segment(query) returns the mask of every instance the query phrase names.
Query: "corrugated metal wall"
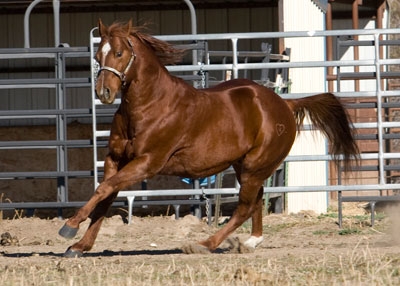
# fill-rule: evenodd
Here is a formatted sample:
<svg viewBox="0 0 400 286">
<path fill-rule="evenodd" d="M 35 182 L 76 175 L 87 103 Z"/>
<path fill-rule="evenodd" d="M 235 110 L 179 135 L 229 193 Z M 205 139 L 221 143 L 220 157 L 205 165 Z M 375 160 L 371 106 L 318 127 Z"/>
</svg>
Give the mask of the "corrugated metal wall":
<svg viewBox="0 0 400 286">
<path fill-rule="evenodd" d="M 309 31 L 324 30 L 325 26 L 324 14 L 314 3 L 307 0 L 298 0 L 296 1 L 284 1 L 283 14 L 284 12 L 284 31 Z M 317 185 L 325 185 L 327 181 L 327 167 L 324 162 L 294 162 L 288 164 L 288 186 Z M 290 79 L 293 81 L 291 90 L 295 93 L 323 93 L 325 90 L 326 78 L 324 68 L 301 68 L 301 69 L 290 69 Z M 290 38 L 292 39 L 285 39 L 285 47 L 297 47 L 291 51 L 291 61 L 321 61 L 325 60 L 325 42 L 323 38 Z M 327 209 L 327 192 L 309 193 L 305 193 L 288 193 L 287 198 L 287 213 L 296 213 L 302 210 L 312 210 L 318 213 L 324 213 Z M 289 155 L 322 154 L 326 154 L 324 139 L 319 132 L 304 131 L 296 140 L 292 149 Z"/>
<path fill-rule="evenodd" d="M 150 24 L 149 28 L 152 34 L 156 35 L 177 34 L 187 34 L 191 33 L 191 24 L 190 13 L 185 10 L 170 10 L 166 11 L 150 11 L 128 12 L 98 13 L 70 13 L 72 14 L 61 13 L 60 18 L 60 41 L 68 43 L 72 46 L 89 46 L 89 33 L 92 28 L 96 26 L 100 17 L 105 24 L 110 24 L 115 21 L 126 21 L 132 18 L 135 25 L 146 23 Z M 202 9 L 196 10 L 198 33 L 218 33 L 241 32 L 261 32 L 278 31 L 278 12 L 277 8 L 250 8 L 246 9 L 212 9 L 206 10 Z M 30 33 L 31 47 L 50 47 L 54 45 L 54 39 L 53 14 L 35 14 L 33 9 L 30 20 Z M 0 43 L 0 48 L 22 48 L 24 45 L 23 15 L 18 14 L 14 15 L 2 15 L 0 18 L 0 33 L 2 40 Z"/>
</svg>

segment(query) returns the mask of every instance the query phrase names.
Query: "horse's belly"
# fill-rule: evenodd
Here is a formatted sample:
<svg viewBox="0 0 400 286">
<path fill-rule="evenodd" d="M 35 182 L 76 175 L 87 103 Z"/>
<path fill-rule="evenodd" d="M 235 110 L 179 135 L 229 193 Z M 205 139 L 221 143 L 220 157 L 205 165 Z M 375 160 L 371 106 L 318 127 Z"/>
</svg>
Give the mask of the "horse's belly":
<svg viewBox="0 0 400 286">
<path fill-rule="evenodd" d="M 217 156 L 213 156 L 212 153 L 206 154 L 199 152 L 191 155 L 187 154 L 183 155 L 177 154 L 176 156 L 172 156 L 161 171 L 160 173 L 164 175 L 171 175 L 194 178 L 206 177 L 220 172 L 228 168 L 231 164 L 233 160 L 216 160 Z"/>
</svg>

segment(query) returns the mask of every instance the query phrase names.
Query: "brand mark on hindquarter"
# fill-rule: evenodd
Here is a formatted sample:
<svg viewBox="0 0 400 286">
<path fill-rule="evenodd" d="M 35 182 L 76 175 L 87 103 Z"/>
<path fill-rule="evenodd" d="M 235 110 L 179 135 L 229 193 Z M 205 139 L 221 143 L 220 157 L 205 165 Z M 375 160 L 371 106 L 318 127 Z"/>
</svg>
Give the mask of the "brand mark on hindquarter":
<svg viewBox="0 0 400 286">
<path fill-rule="evenodd" d="M 276 131 L 278 135 L 279 136 L 280 136 L 284 133 L 286 128 L 284 124 L 278 123 L 276 125 Z"/>
</svg>

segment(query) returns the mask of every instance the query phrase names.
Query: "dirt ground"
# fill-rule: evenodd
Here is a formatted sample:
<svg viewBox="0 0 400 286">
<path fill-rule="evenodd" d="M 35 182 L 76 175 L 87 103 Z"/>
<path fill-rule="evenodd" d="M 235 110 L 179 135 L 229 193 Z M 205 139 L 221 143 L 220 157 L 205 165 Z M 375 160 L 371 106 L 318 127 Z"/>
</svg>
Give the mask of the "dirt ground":
<svg viewBox="0 0 400 286">
<path fill-rule="evenodd" d="M 112 285 L 165 285 L 277 285 L 282 282 L 286 285 L 321 285 L 327 282 L 312 277 L 313 269 L 306 277 L 302 271 L 315 263 L 315 267 L 332 259 L 332 265 L 338 265 L 337 277 L 338 286 L 345 279 L 344 285 L 361 285 L 371 279 L 373 285 L 396 285 L 400 280 L 400 225 L 392 215 L 378 215 L 374 228 L 369 225 L 369 217 L 361 207 L 346 208 L 343 230 L 338 229 L 336 212 L 318 216 L 310 212 L 305 212 L 295 215 L 273 214 L 264 217 L 264 240 L 254 253 L 237 253 L 237 249 L 227 242 L 223 243 L 214 254 L 183 254 L 181 248 L 186 244 L 204 239 L 215 232 L 217 228 L 190 215 L 175 221 L 174 216 L 134 217 L 132 225 L 127 225 L 120 216 L 113 216 L 106 219 L 96 241 L 94 248 L 81 258 L 68 259 L 61 256 L 69 246 L 83 235 L 88 223 L 84 223 L 75 239 L 68 241 L 58 235 L 58 231 L 65 221 L 58 219 L 23 218 L 0 221 L 0 228 L 3 240 L 0 246 L 0 285 Z M 367 272 L 373 272 L 390 267 L 390 278 L 377 278 L 360 273 L 359 278 L 353 273 L 350 280 L 341 272 L 349 271 L 345 265 L 346 258 L 352 270 L 368 266 Z M 248 221 L 231 236 L 243 240 L 248 237 L 251 225 Z M 371 261 L 358 262 L 368 256 Z M 379 265 L 375 268 L 369 268 L 378 261 Z M 296 269 L 303 264 L 302 270 Z M 304 280 L 297 280 L 304 276 Z"/>
</svg>

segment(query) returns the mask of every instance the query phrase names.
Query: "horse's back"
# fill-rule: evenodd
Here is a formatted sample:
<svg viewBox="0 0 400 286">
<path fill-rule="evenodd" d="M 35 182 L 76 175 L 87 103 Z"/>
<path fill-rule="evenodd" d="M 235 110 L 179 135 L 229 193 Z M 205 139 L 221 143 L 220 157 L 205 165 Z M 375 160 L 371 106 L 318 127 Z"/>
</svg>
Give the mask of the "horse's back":
<svg viewBox="0 0 400 286">
<path fill-rule="evenodd" d="M 287 105 L 285 101 L 277 94 L 271 89 L 263 86 L 251 80 L 247 79 L 234 79 L 227 81 L 223 82 L 213 87 L 206 89 L 208 91 L 212 93 L 216 93 L 223 94 L 224 92 L 229 94 L 235 93 L 235 95 L 250 96 L 254 98 L 259 98 L 267 102 L 285 106 Z M 241 92 L 237 92 L 238 89 Z"/>
<path fill-rule="evenodd" d="M 252 81 L 253 80 L 238 78 L 240 79 L 234 79 L 222 82 L 215 86 L 207 89 L 210 90 L 214 91 L 217 90 L 223 90 L 239 86 L 247 86 L 258 85 L 256 82 Z"/>
<path fill-rule="evenodd" d="M 212 88 L 208 89 L 211 93 L 210 96 L 216 96 L 227 97 L 232 101 L 237 102 L 237 103 L 242 111 L 248 109 L 249 113 L 254 108 L 266 113 L 268 117 L 286 117 L 290 122 L 294 120 L 292 112 L 289 106 L 284 99 L 283 99 L 271 89 L 258 84 L 256 82 L 246 79 L 234 79 L 232 80 L 226 81 Z"/>
</svg>

